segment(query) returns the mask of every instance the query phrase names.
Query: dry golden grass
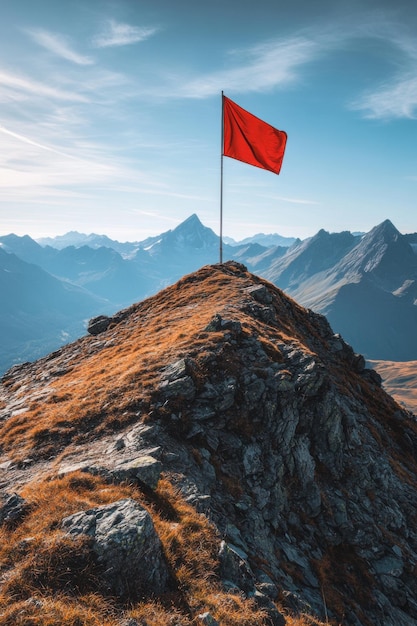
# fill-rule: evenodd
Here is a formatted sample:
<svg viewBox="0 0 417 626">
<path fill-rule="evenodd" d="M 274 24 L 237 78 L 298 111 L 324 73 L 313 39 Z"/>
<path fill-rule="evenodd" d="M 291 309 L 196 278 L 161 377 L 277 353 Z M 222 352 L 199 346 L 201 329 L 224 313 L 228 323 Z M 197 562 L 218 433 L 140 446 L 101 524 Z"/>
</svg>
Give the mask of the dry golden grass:
<svg viewBox="0 0 417 626">
<path fill-rule="evenodd" d="M 400 362 L 371 360 L 369 363 L 381 376 L 383 380 L 383 386 L 387 392 L 395 398 L 398 403 L 417 415 L 417 361 Z"/>
<path fill-rule="evenodd" d="M 72 593 L 81 593 L 93 590 L 96 585 L 95 571 L 86 541 L 74 542 L 65 537 L 60 528 L 61 521 L 66 516 L 76 512 L 109 503 L 124 497 L 135 495 L 131 489 L 107 485 L 98 479 L 86 474 L 76 473 L 59 480 L 54 479 L 27 484 L 21 493 L 30 505 L 29 512 L 16 529 L 0 528 L 0 572 L 3 576 L 3 582 L 0 598 L 0 607 L 9 606 L 12 599 L 18 602 L 27 600 L 40 592 L 57 593 L 65 589 Z"/>
<path fill-rule="evenodd" d="M 264 612 L 258 609 L 254 602 L 239 595 L 226 593 L 222 588 L 217 574 L 220 539 L 215 528 L 204 515 L 196 513 L 192 507 L 184 502 L 168 480 L 164 479 L 158 484 L 157 494 L 164 500 L 170 502 L 179 522 L 171 522 L 159 518 L 155 523 L 170 565 L 175 569 L 178 586 L 191 610 L 194 615 L 208 610 L 223 626 L 249 626 L 267 624 Z"/>
<path fill-rule="evenodd" d="M 285 620 L 286 626 L 325 626 L 331 624 L 331 622 L 323 622 L 316 619 L 315 618 L 305 614 L 298 616 L 294 616 L 286 615 Z"/>
<path fill-rule="evenodd" d="M 0 616 L 0 626 L 115 626 L 114 618 L 108 617 L 108 608 L 105 602 L 96 595 L 91 594 L 83 597 L 71 598 L 67 595 L 57 595 L 53 597 L 41 595 L 35 595 L 26 600 L 18 601 L 2 610 Z"/>
<path fill-rule="evenodd" d="M 26 485 L 22 494 L 31 507 L 23 521 L 15 528 L 0 528 L 0 572 L 3 582 L 0 594 L 0 626 L 38 624 L 44 626 L 59 624 L 63 626 L 117 626 L 122 615 L 138 618 L 146 616 L 148 626 L 165 626 L 176 616 L 182 625 L 192 624 L 199 613 L 209 611 L 225 626 L 260 625 L 266 624 L 263 613 L 252 602 L 238 595 L 225 593 L 218 577 L 218 555 L 220 540 L 215 528 L 204 515 L 198 513 L 180 497 L 167 478 L 161 479 L 153 501 L 132 486 L 108 485 L 98 477 L 76 472 L 61 479 L 54 478 Z M 128 607 L 100 594 L 99 573 L 90 555 L 88 540 L 76 542 L 67 538 L 60 529 L 62 519 L 72 513 L 109 503 L 127 497 L 137 499 L 151 512 L 172 576 L 171 590 L 157 602 L 145 601 Z"/>
<path fill-rule="evenodd" d="M 196 622 L 190 618 L 173 606 L 168 607 L 158 603 L 143 603 L 129 612 L 129 617 L 136 620 L 139 624 L 146 623 L 147 626 L 191 626 Z"/>
<path fill-rule="evenodd" d="M 183 356 L 194 356 L 203 362 L 204 356 L 215 351 L 224 333 L 206 333 L 204 328 L 216 313 L 240 320 L 245 331 L 256 336 L 261 335 L 265 350 L 277 361 L 283 360 L 276 346 L 277 335 L 285 339 L 290 336 L 293 342 L 302 339 L 302 331 L 298 326 L 303 320 L 302 308 L 294 303 L 289 315 L 280 315 L 278 327 L 272 329 L 242 312 L 240 304 L 245 296 L 240 289 L 251 286 L 254 280 L 246 272 L 237 278 L 233 272 L 228 273 L 214 267 L 206 267 L 145 301 L 133 306 L 124 320 L 98 337 L 88 336 L 35 364 L 31 369 L 28 385 L 21 385 L 21 381 L 5 380 L 5 386 L 19 398 L 26 412 L 12 416 L 0 426 L 0 440 L 5 451 L 16 460 L 28 457 L 49 457 L 57 454 L 71 442 L 78 442 L 124 426 L 137 419 L 138 412 L 145 413 L 164 366 Z M 44 378 L 51 364 L 63 370 L 57 377 Z M 277 307 L 286 299 L 273 285 Z"/>
<path fill-rule="evenodd" d="M 145 495 L 132 486 L 110 486 L 97 477 L 76 473 L 61 479 L 52 478 L 27 484 L 20 492 L 32 506 L 22 523 L 15 529 L 0 528 L 0 626 L 60 625 L 65 626 L 119 626 L 121 618 L 146 619 L 148 626 L 163 626 L 177 622 L 185 626 L 194 625 L 198 614 L 207 611 L 224 626 L 261 626 L 267 623 L 264 614 L 249 599 L 224 591 L 218 577 L 218 553 L 220 538 L 205 516 L 198 513 L 180 497 L 167 478 L 161 480 L 154 496 Z M 205 380 L 205 367 L 213 367 L 213 359 L 222 359 L 232 374 L 241 364 L 221 332 L 205 332 L 205 327 L 218 312 L 226 319 L 240 320 L 244 336 L 258 337 L 266 354 L 276 362 L 283 362 L 278 346 L 281 341 L 296 346 L 305 354 L 319 356 L 327 347 L 305 310 L 269 284 L 278 313 L 276 325 L 264 323 L 243 311 L 242 300 L 254 301 L 243 292 L 255 280 L 246 272 L 208 266 L 129 310 L 124 320 L 98 337 L 86 337 L 29 367 L 27 378 L 10 378 L 5 385 L 24 412 L 18 412 L 0 425 L 1 448 L 13 459 L 58 457 L 69 446 L 86 442 L 146 418 L 164 367 L 182 357 L 194 358 L 194 381 L 197 386 Z M 96 588 L 98 574 L 89 558 L 88 545 L 83 542 L 69 544 L 60 529 L 61 520 L 72 513 L 112 502 L 125 497 L 134 498 L 149 509 L 160 537 L 172 576 L 172 589 L 157 603 L 146 601 L 127 607 L 99 594 Z M 373 419 L 373 436 L 383 444 L 390 441 L 399 446 L 404 428 L 395 418 L 397 404 L 386 396 L 375 397 L 372 386 L 329 355 L 328 373 L 346 394 L 357 393 L 358 387 Z M 364 607 L 369 599 L 361 596 L 368 586 L 351 577 L 350 565 L 360 572 L 361 566 L 349 561 L 350 556 L 330 553 L 316 567 L 328 604 L 343 623 L 346 600 L 339 590 L 348 582 L 352 587 L 354 596 Z M 402 447 L 397 456 L 397 474 L 408 475 L 408 467 L 415 463 L 412 452 Z M 323 626 L 308 615 L 295 616 L 287 615 L 287 626 Z M 234 426 L 238 432 L 249 436 L 254 425 L 241 416 Z M 219 473 L 227 490 L 234 487 Z"/>
</svg>

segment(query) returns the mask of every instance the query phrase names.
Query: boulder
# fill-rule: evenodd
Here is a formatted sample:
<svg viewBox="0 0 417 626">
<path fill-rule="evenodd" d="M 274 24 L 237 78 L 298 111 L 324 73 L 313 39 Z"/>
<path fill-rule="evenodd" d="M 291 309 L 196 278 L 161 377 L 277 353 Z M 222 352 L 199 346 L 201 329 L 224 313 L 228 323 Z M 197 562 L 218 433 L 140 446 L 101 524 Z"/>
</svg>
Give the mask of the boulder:
<svg viewBox="0 0 417 626">
<path fill-rule="evenodd" d="M 11 526 L 17 525 L 27 513 L 29 509 L 28 503 L 17 493 L 13 493 L 8 496 L 0 508 L 0 525 Z"/>
<path fill-rule="evenodd" d="M 255 579 L 248 563 L 239 553 L 238 549 L 222 540 L 219 552 L 220 568 L 220 575 L 222 580 L 226 587 L 235 587 L 246 593 L 255 592 Z"/>
<path fill-rule="evenodd" d="M 162 463 L 158 460 L 149 455 L 144 455 L 136 458 L 122 461 L 115 466 L 110 472 L 111 478 L 117 482 L 128 481 L 133 481 L 138 482 L 152 489 L 155 489 L 160 477 L 162 469 Z"/>
<path fill-rule="evenodd" d="M 103 332 L 107 329 L 111 322 L 112 318 L 104 315 L 100 315 L 89 320 L 87 330 L 89 334 L 93 335 L 97 335 Z"/>
<path fill-rule="evenodd" d="M 101 586 L 105 592 L 122 599 L 130 599 L 160 594 L 165 590 L 168 582 L 168 569 L 162 553 L 161 544 L 150 515 L 139 503 L 131 499 L 124 499 L 112 504 L 77 513 L 62 520 L 62 527 L 68 535 L 74 538 L 85 535 L 91 538 L 91 547 L 101 572 Z"/>
</svg>

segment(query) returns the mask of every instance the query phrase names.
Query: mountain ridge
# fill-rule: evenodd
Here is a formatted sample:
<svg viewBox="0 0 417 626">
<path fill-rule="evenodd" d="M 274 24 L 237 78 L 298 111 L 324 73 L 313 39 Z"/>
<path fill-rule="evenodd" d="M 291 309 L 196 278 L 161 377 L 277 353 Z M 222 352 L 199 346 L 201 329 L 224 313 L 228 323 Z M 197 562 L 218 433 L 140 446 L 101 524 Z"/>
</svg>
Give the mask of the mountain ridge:
<svg viewBox="0 0 417 626">
<path fill-rule="evenodd" d="M 386 220 L 364 235 L 347 232 L 329 233 L 322 229 L 314 236 L 289 247 L 275 246 L 266 248 L 257 242 L 231 246 L 225 243 L 223 247 L 224 260 L 233 259 L 246 265 L 251 270 L 273 282 L 302 304 L 328 317 L 332 325 L 347 341 L 368 358 L 391 360 L 414 360 L 417 356 L 417 337 L 414 331 L 417 320 L 417 234 L 401 235 L 390 220 Z M 34 263 L 64 283 L 70 282 L 90 292 L 92 299 L 99 297 L 105 301 L 102 312 L 92 307 L 88 318 L 100 313 L 111 314 L 172 284 L 182 276 L 205 265 L 217 262 L 219 255 L 219 239 L 213 231 L 202 224 L 197 215 L 193 215 L 175 228 L 141 242 L 132 243 L 124 252 L 105 247 L 68 246 L 60 250 L 48 246 L 44 248 L 29 238 L 12 235 L 0 237 L 0 245 L 4 252 L 16 252 L 23 261 Z M 2 357 L 1 370 L 24 358 L 30 358 L 30 352 L 13 330 L 2 331 L 15 338 L 15 356 Z M 85 314 L 77 316 L 79 328 L 84 324 Z M 12 292 L 3 296 L 12 303 L 16 296 Z M 36 322 L 27 317 L 27 324 L 34 326 Z M 14 314 L 19 315 L 17 300 Z M 33 358 L 41 355 L 36 351 Z M 63 325 L 62 332 L 68 332 Z"/>
<path fill-rule="evenodd" d="M 1 365 L 11 366 L 17 360 L 27 360 L 36 358 L 75 338 L 84 332 L 83 318 L 91 316 L 92 312 L 98 313 L 107 310 L 107 303 L 104 299 L 68 282 L 58 280 L 37 265 L 27 263 L 15 255 L 6 252 L 0 248 L 0 291 L 2 295 L 2 309 L 0 315 L 0 323 L 2 330 L 2 344 Z M 15 355 L 18 347 L 19 353 Z"/>
<path fill-rule="evenodd" d="M 417 421 L 380 388 L 381 379 L 329 325 L 324 317 L 300 306 L 271 283 L 251 273 L 241 264 L 228 263 L 201 268 L 146 300 L 118 313 L 102 334 L 85 336 L 32 364 L 16 367 L 4 375 L 0 387 L 0 431 L 2 479 L 3 561 L 0 607 L 10 618 L 39 619 L 47 609 L 61 625 L 67 626 L 69 613 L 90 606 L 89 626 L 147 622 L 152 625 L 168 624 L 174 616 L 180 624 L 301 626 L 306 613 L 315 621 L 356 626 L 412 626 L 417 623 L 417 596 L 414 582 L 417 563 L 417 535 L 415 530 Z M 146 520 L 150 514 L 163 549 L 154 548 L 155 561 L 148 561 L 135 543 L 128 555 L 122 550 L 134 520 Z M 131 581 L 121 575 L 126 566 L 136 573 Z M 108 532 L 99 535 L 100 520 L 106 520 Z M 111 601 L 113 610 L 102 618 Z M 14 515 L 10 528 L 4 521 Z M 156 540 L 150 529 L 147 541 Z"/>
<path fill-rule="evenodd" d="M 417 312 L 414 295 L 417 276 L 417 257 L 407 236 L 401 235 L 389 219 L 362 236 L 356 237 L 349 233 L 329 234 L 322 230 L 315 236 L 288 250 L 285 255 L 279 257 L 267 268 L 262 271 L 263 276 L 278 285 L 303 305 L 327 316 L 332 326 L 338 330 L 350 344 L 354 345 L 369 358 L 405 361 L 414 359 L 417 352 L 414 329 L 417 323 Z"/>
</svg>

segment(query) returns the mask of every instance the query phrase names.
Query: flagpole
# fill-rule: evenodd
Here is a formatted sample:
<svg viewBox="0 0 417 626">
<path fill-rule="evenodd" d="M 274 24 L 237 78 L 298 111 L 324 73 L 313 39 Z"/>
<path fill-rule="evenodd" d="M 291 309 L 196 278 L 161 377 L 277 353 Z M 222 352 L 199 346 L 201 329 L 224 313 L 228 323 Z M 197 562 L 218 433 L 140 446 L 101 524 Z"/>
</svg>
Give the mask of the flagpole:
<svg viewBox="0 0 417 626">
<path fill-rule="evenodd" d="M 222 104 L 221 111 L 221 155 L 220 178 L 220 236 L 219 249 L 220 265 L 223 261 L 223 158 L 224 130 L 224 103 L 223 90 L 221 93 Z"/>
</svg>

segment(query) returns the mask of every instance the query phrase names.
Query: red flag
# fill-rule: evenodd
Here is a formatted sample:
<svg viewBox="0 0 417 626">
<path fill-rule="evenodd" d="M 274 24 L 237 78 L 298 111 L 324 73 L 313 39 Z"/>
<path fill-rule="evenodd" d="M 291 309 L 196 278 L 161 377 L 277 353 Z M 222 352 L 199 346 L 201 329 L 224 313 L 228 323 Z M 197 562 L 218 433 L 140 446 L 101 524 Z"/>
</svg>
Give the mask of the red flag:
<svg viewBox="0 0 417 626">
<path fill-rule="evenodd" d="M 224 155 L 267 170 L 279 174 L 281 167 L 287 140 L 287 134 L 283 131 L 277 129 L 248 112 L 223 95 L 223 151 Z"/>
</svg>

